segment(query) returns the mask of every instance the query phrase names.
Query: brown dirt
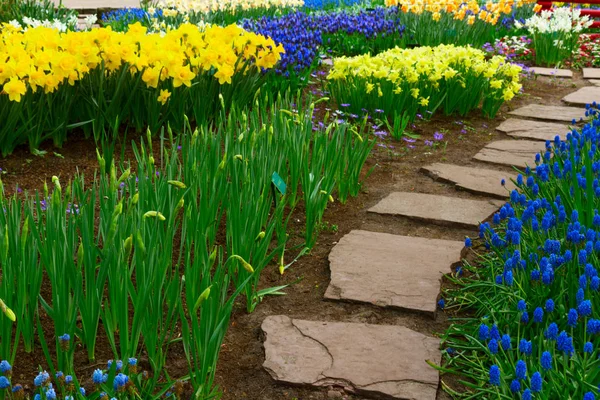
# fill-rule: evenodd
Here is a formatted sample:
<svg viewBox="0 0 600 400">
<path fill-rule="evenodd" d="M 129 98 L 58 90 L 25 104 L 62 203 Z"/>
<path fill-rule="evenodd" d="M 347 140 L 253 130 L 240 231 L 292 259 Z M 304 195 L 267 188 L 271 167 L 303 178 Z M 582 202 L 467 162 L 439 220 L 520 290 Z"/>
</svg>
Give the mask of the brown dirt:
<svg viewBox="0 0 600 400">
<path fill-rule="evenodd" d="M 299 259 L 283 276 L 279 275 L 274 265 L 265 269 L 261 279 L 263 287 L 292 283 L 298 278 L 302 280 L 286 289 L 287 296 L 265 298 L 253 314 L 246 314 L 244 304 L 238 300 L 220 357 L 216 380 L 223 392 L 223 400 L 242 399 L 270 400 L 275 399 L 326 399 L 328 388 L 314 389 L 286 386 L 275 382 L 262 367 L 264 356 L 260 326 L 265 316 L 285 314 L 293 318 L 386 324 L 399 324 L 429 335 L 435 335 L 449 326 L 447 316 L 440 312 L 435 319 L 414 313 L 382 309 L 367 305 L 324 301 L 323 296 L 329 282 L 328 255 L 330 250 L 343 235 L 354 229 L 360 229 L 406 235 L 459 240 L 476 235 L 474 231 L 444 227 L 413 221 L 409 219 L 386 217 L 369 214 L 365 211 L 392 191 L 411 191 L 471 198 L 479 197 L 455 189 L 451 186 L 437 182 L 419 172 L 422 166 L 435 162 L 444 162 L 477 167 L 485 166 L 470 159 L 487 143 L 507 137 L 493 129 L 507 117 L 508 106 L 504 106 L 495 120 L 484 119 L 477 111 L 466 117 L 448 117 L 437 115 L 430 121 L 418 121 L 413 132 L 422 135 L 413 149 L 406 149 L 406 143 L 399 143 L 387 138 L 380 143 L 388 147 L 376 147 L 365 168 L 376 167 L 366 182 L 361 194 L 344 205 L 337 202 L 330 205 L 324 216 L 324 221 L 329 228 L 323 230 L 312 253 Z M 0 161 L 3 172 L 2 179 L 8 193 L 13 192 L 17 185 L 28 192 L 39 188 L 55 174 L 65 183 L 76 171 L 83 172 L 90 180 L 97 165 L 94 142 L 72 136 L 63 149 L 46 148 L 48 154 L 44 157 L 33 156 L 25 149 L 19 149 L 12 155 Z M 511 109 L 532 103 L 559 105 L 563 96 L 585 85 L 579 74 L 572 80 L 541 78 L 525 81 L 524 93 L 509 104 Z M 32 354 L 19 354 L 15 368 L 15 382 L 31 383 L 39 364 L 44 365 L 42 353 L 38 350 Z M 170 354 L 171 372 L 174 376 L 184 375 L 186 367 L 181 348 L 173 347 Z M 90 376 L 96 365 L 87 365 L 85 351 L 76 351 L 76 371 L 80 377 Z M 113 355 L 101 333 L 98 342 L 97 353 L 98 365 L 103 365 Z M 424 140 L 432 140 L 435 131 L 444 133 L 444 140 L 435 148 L 424 146 Z M 303 232 L 303 225 L 297 221 L 292 229 L 298 233 Z M 449 399 L 448 395 L 439 389 L 437 399 Z M 351 394 L 343 394 L 345 399 L 359 399 Z M 441 377 L 446 382 L 453 383 L 452 377 Z M 464 126 L 468 126 L 466 135 L 460 133 Z M 60 153 L 64 158 L 54 156 L 53 151 Z M 485 164 L 486 168 L 503 168 Z M 50 321 L 43 321 L 49 328 Z"/>
</svg>

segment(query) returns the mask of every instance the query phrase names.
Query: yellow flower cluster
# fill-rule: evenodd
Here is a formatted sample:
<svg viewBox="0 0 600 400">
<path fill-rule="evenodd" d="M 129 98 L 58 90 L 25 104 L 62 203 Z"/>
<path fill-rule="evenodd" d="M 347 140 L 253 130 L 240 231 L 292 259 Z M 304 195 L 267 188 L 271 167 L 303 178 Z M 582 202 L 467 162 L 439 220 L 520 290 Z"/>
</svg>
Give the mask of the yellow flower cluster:
<svg viewBox="0 0 600 400">
<path fill-rule="evenodd" d="M 172 15 L 178 12 L 182 13 L 197 12 L 204 13 L 255 9 L 264 8 L 300 7 L 304 5 L 304 0 L 159 0 L 157 6 L 159 8 L 165 9 L 166 16 Z"/>
<path fill-rule="evenodd" d="M 495 25 L 502 16 L 508 14 L 512 13 L 515 7 L 521 7 L 525 5 L 535 3 L 537 0 L 502 0 L 494 1 L 490 0 L 485 3 L 485 7 L 482 7 L 481 2 L 477 0 L 385 0 L 386 6 L 399 6 L 403 12 L 408 13 L 421 14 L 425 12 L 431 13 L 434 20 L 439 20 L 444 12 L 452 15 L 455 20 L 464 20 L 466 17 L 468 24 L 473 24 L 476 19 Z"/>
<path fill-rule="evenodd" d="M 185 24 L 164 34 L 148 34 L 145 28 L 136 22 L 126 33 L 112 31 L 109 27 L 89 31 L 61 33 L 54 29 L 39 27 L 23 31 L 5 23 L 0 32 L 0 93 L 8 95 L 11 101 L 19 101 L 29 88 L 33 93 L 39 88 L 47 93 L 55 92 L 63 83 L 73 85 L 95 69 L 103 67 L 108 76 L 123 67 L 128 68 L 132 75 L 141 74 L 141 78 L 149 88 L 157 88 L 160 82 L 171 80 L 173 87 L 190 86 L 195 77 L 205 71 L 211 71 L 220 84 L 230 83 L 236 71 L 248 62 L 259 68 L 271 68 L 276 64 L 284 51 L 281 45 L 277 46 L 272 39 L 246 31 L 234 24 L 226 27 L 208 26 L 202 31 L 192 24 Z M 158 100 L 165 101 L 165 94 Z"/>
<path fill-rule="evenodd" d="M 394 94 L 399 95 L 407 91 L 424 107 L 430 100 L 419 95 L 424 91 L 437 92 L 441 84 L 458 83 L 463 89 L 467 89 L 467 83 L 482 77 L 488 84 L 488 91 L 495 97 L 509 101 L 522 88 L 519 79 L 521 67 L 506 62 L 504 57 L 496 56 L 487 61 L 483 51 L 469 47 L 462 47 L 451 45 L 441 45 L 434 47 L 421 47 L 413 49 L 404 49 L 396 48 L 375 56 L 365 55 L 349 58 L 343 57 L 334 59 L 334 65 L 327 78 L 332 81 L 343 81 L 355 78 L 364 83 L 364 93 L 378 93 L 381 98 L 381 82 L 392 84 Z"/>
</svg>

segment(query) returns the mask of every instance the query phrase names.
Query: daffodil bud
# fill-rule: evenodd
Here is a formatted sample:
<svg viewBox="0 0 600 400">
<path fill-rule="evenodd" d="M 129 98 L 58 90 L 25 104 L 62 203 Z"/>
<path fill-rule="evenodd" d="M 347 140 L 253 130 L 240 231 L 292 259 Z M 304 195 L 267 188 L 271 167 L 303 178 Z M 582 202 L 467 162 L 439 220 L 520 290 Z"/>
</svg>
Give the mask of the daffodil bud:
<svg viewBox="0 0 600 400">
<path fill-rule="evenodd" d="M 139 192 L 136 192 L 132 198 L 132 205 L 136 205 L 138 203 L 139 199 Z"/>
<path fill-rule="evenodd" d="M 162 221 L 165 221 L 166 219 L 163 214 L 158 211 L 149 211 L 144 214 L 144 219 L 149 218 L 157 218 Z"/>
<path fill-rule="evenodd" d="M 100 171 L 104 174 L 106 172 L 105 169 L 105 159 L 101 156 L 99 151 L 96 147 L 97 159 L 99 166 Z"/>
<path fill-rule="evenodd" d="M 155 163 L 155 160 L 153 156 L 151 154 L 148 159 L 149 163 L 152 165 L 156 164 Z"/>
<path fill-rule="evenodd" d="M 6 305 L 2 299 L 0 299 L 0 309 L 6 316 L 9 319 L 13 322 L 17 321 L 16 320 L 16 316 L 14 312 Z"/>
<path fill-rule="evenodd" d="M 80 241 L 77 252 L 77 263 L 80 267 L 83 264 L 84 250 L 82 242 Z"/>
<path fill-rule="evenodd" d="M 219 94 L 219 100 L 221 105 L 224 110 L 225 108 L 225 104 L 223 95 L 220 92 Z"/>
<path fill-rule="evenodd" d="M 240 154 L 236 155 L 235 154 L 234 159 L 240 160 L 238 161 L 243 161 L 243 156 Z"/>
<path fill-rule="evenodd" d="M 241 264 L 244 269 L 251 274 L 255 272 L 254 271 L 253 267 L 240 256 L 236 255 L 232 255 L 231 257 L 240 261 Z"/>
<path fill-rule="evenodd" d="M 143 240 L 140 229 L 136 233 L 136 245 L 138 250 L 143 254 L 147 253 L 146 252 L 146 248 L 143 241 Z"/>
<path fill-rule="evenodd" d="M 186 189 L 187 187 L 184 183 L 176 180 L 169 180 L 167 183 L 178 188 L 182 189 Z"/>
<path fill-rule="evenodd" d="M 215 245 L 215 247 L 209 256 L 209 264 L 211 267 L 214 263 L 216 259 L 217 253 L 217 248 Z"/>
<path fill-rule="evenodd" d="M 131 169 L 129 167 L 121 176 L 118 180 L 117 182 L 117 186 L 121 186 L 119 185 L 124 182 L 129 178 L 131 173 Z"/>
<path fill-rule="evenodd" d="M 29 219 L 30 218 L 26 217 L 25 218 L 22 230 L 21 231 L 21 246 L 25 246 L 28 237 L 29 229 Z"/>
<path fill-rule="evenodd" d="M 218 167 L 219 170 L 223 170 L 225 168 L 227 155 L 226 153 L 223 158 Z"/>
<path fill-rule="evenodd" d="M 209 286 L 201 293 L 196 302 L 193 309 L 193 312 L 197 312 L 203 302 L 210 296 L 210 292 L 211 286 Z"/>
<path fill-rule="evenodd" d="M 321 189 L 319 193 L 325 195 L 329 194 L 326 192 L 328 191 L 323 190 L 322 191 Z"/>
<path fill-rule="evenodd" d="M 329 200 L 332 204 L 334 201 L 334 199 L 332 195 L 329 195 Z"/>
<path fill-rule="evenodd" d="M 133 239 L 133 235 L 131 235 L 125 239 L 123 244 L 124 252 L 126 256 L 126 259 L 130 259 L 129 258 L 131 254 L 133 243 L 132 245 Z"/>
<path fill-rule="evenodd" d="M 241 133 L 238 137 L 237 139 L 239 143 L 240 142 L 244 139 L 244 133 Z"/>
<path fill-rule="evenodd" d="M 261 231 L 257 236 L 255 239 L 255 241 L 257 241 L 262 240 L 265 236 L 266 235 L 265 231 Z"/>
<path fill-rule="evenodd" d="M 55 186 L 55 187 L 60 193 L 62 190 L 59 179 L 57 176 L 52 176 L 52 181 Z"/>
<path fill-rule="evenodd" d="M 183 196 L 179 201 L 175 208 L 175 213 L 176 215 L 179 211 L 179 210 L 183 208 L 185 202 Z"/>
</svg>

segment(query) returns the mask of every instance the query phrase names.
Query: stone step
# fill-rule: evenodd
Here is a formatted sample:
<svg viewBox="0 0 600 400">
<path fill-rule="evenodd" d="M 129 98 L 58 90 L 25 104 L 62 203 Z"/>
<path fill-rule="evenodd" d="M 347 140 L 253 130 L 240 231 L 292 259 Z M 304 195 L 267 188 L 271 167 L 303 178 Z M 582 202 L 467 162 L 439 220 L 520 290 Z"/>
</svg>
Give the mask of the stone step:
<svg viewBox="0 0 600 400">
<path fill-rule="evenodd" d="M 266 317 L 262 324 L 262 330 L 266 337 L 264 345 L 265 351 L 265 361 L 263 366 L 276 381 L 297 385 L 306 385 L 316 387 L 339 386 L 350 392 L 369 398 L 435 400 L 440 374 L 427 361 L 440 365 L 441 359 L 439 339 L 430 337 L 401 326 L 393 326 L 335 322 L 322 322 L 293 319 L 283 315 Z"/>
<path fill-rule="evenodd" d="M 472 193 L 485 195 L 500 199 L 505 199 L 509 197 L 509 192 L 516 188 L 511 180 L 516 180 L 516 175 L 500 171 L 482 168 L 469 167 L 450 164 L 435 163 L 421 168 L 421 172 L 425 173 L 434 179 L 453 184 L 458 188 Z M 505 186 L 500 185 L 503 179 L 505 182 Z"/>
<path fill-rule="evenodd" d="M 600 86 L 600 79 L 589 79 L 588 82 L 596 86 Z"/>
<path fill-rule="evenodd" d="M 551 68 L 537 67 L 533 67 L 529 69 L 536 75 L 545 76 L 557 77 L 562 78 L 573 78 L 573 71 L 566 69 Z"/>
<path fill-rule="evenodd" d="M 368 211 L 372 213 L 403 216 L 428 222 L 467 228 L 478 228 L 479 224 L 488 218 L 505 203 L 499 200 L 490 200 L 486 201 L 465 199 L 436 195 L 405 192 L 393 192 Z"/>
<path fill-rule="evenodd" d="M 476 160 L 495 164 L 511 166 L 522 168 L 529 166 L 533 169 L 535 166 L 535 155 L 545 150 L 545 143 L 538 141 L 516 140 L 500 140 L 488 144 L 473 157 Z"/>
<path fill-rule="evenodd" d="M 528 120 L 512 118 L 510 118 L 500 124 L 496 129 L 497 130 L 505 133 L 512 137 L 523 139 L 530 139 L 544 141 L 548 140 L 553 141 L 557 135 L 562 139 L 566 138 L 566 133 L 570 132 L 569 126 L 561 124 Z"/>
<path fill-rule="evenodd" d="M 464 244 L 460 241 L 454 241 L 403 236 L 359 230 L 355 230 L 344 236 L 334 247 L 329 256 L 331 280 L 325 294 L 326 299 L 362 302 L 384 307 L 390 307 L 427 313 L 433 316 L 436 310 L 436 302 L 440 289 L 440 280 L 445 273 L 450 273 L 452 265 L 459 262 Z"/>
<path fill-rule="evenodd" d="M 64 7 L 76 10 L 82 10 L 86 12 L 89 12 L 97 10 L 128 8 L 140 8 L 140 0 L 52 0 L 57 7 L 61 2 Z"/>
<path fill-rule="evenodd" d="M 509 112 L 509 114 L 528 118 L 545 120 L 569 122 L 570 124 L 574 120 L 578 121 L 583 118 L 585 118 L 585 111 L 577 107 L 553 106 L 530 104 L 528 105 Z"/>
<path fill-rule="evenodd" d="M 584 106 L 587 104 L 592 104 L 593 102 L 600 103 L 600 87 L 592 86 L 586 86 L 581 88 L 575 92 L 569 94 L 562 99 L 567 104 Z"/>
<path fill-rule="evenodd" d="M 582 70 L 584 79 L 600 79 L 600 68 L 583 68 Z"/>
</svg>

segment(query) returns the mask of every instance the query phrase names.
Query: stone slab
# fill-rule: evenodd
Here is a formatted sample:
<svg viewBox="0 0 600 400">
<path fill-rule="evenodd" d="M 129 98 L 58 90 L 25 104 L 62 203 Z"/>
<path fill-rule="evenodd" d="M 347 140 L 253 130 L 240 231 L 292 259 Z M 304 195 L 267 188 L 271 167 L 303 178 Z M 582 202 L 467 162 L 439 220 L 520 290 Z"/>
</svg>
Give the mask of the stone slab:
<svg viewBox="0 0 600 400">
<path fill-rule="evenodd" d="M 439 339 L 430 337 L 401 326 L 380 325 L 334 322 L 321 322 L 292 319 L 283 315 L 266 317 L 262 324 L 262 329 L 265 335 L 265 361 L 262 365 L 275 380 L 290 384 L 320 387 L 341 386 L 347 391 L 352 392 L 364 397 L 421 400 L 435 400 L 439 379 L 439 372 L 426 363 L 426 360 L 439 365 L 441 358 Z"/>
<path fill-rule="evenodd" d="M 537 67 L 532 67 L 530 70 L 537 75 L 546 76 L 550 76 L 564 78 L 573 78 L 573 71 L 566 69 L 551 68 Z"/>
<path fill-rule="evenodd" d="M 140 0 L 52 0 L 57 6 L 62 3 L 64 7 L 77 10 L 88 10 L 109 9 L 132 8 L 140 8 Z"/>
<path fill-rule="evenodd" d="M 584 79 L 600 79 L 600 68 L 583 68 L 582 70 Z"/>
<path fill-rule="evenodd" d="M 368 211 L 376 214 L 399 215 L 435 223 L 439 223 L 468 228 L 476 228 L 502 206 L 505 202 L 498 200 L 490 200 L 486 201 L 465 199 L 428 194 L 404 192 L 393 192 Z"/>
<path fill-rule="evenodd" d="M 589 79 L 588 82 L 596 86 L 600 86 L 600 79 Z"/>
<path fill-rule="evenodd" d="M 580 105 L 584 106 L 593 102 L 600 103 L 600 87 L 592 86 L 586 86 L 581 88 L 575 92 L 569 94 L 562 99 L 566 104 Z"/>
<path fill-rule="evenodd" d="M 473 193 L 485 195 L 500 199 L 505 199 L 509 197 L 509 192 L 517 187 L 510 180 L 516 180 L 516 175 L 500 171 L 482 168 L 478 168 L 449 164 L 435 163 L 424 167 L 420 170 L 434 179 L 453 184 L 460 189 Z M 502 180 L 505 180 L 505 186 L 500 185 Z"/>
<path fill-rule="evenodd" d="M 545 143 L 538 141 L 514 140 L 500 140 L 488 144 L 473 157 L 476 160 L 482 161 L 490 163 L 525 168 L 526 166 L 535 167 L 535 157 L 537 153 L 545 150 Z"/>
<path fill-rule="evenodd" d="M 557 135 L 562 139 L 566 138 L 566 134 L 569 130 L 569 126 L 561 124 L 520 119 L 513 118 L 509 118 L 497 127 L 496 130 L 503 132 L 513 137 L 525 139 L 531 139 L 545 141 L 550 140 L 552 142 Z"/>
<path fill-rule="evenodd" d="M 443 274 L 450 272 L 453 264 L 460 261 L 461 251 L 464 246 L 463 242 L 403 236 L 358 230 L 354 230 L 340 239 L 330 253 L 329 258 L 331 274 L 331 281 L 325 293 L 326 299 L 363 302 L 385 307 L 392 307 L 434 314 L 436 309 L 436 300 L 440 290 L 440 280 Z"/>
<path fill-rule="evenodd" d="M 577 121 L 585 117 L 585 110 L 575 107 L 553 106 L 530 104 L 529 105 L 519 108 L 508 113 L 512 115 L 536 119 L 555 121 L 572 122 L 573 118 Z"/>
</svg>

